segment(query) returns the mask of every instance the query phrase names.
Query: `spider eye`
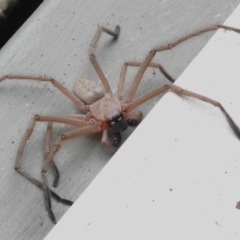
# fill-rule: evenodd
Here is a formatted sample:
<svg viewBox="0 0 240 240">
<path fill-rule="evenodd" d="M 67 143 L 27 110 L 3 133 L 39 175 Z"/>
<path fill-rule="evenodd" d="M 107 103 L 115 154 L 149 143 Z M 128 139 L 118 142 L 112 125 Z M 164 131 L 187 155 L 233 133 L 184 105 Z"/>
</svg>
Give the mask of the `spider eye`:
<svg viewBox="0 0 240 240">
<path fill-rule="evenodd" d="M 120 133 L 122 131 L 126 130 L 128 126 L 128 124 L 126 120 L 121 113 L 120 115 L 118 115 L 114 117 L 108 122 L 114 134 L 115 133 Z"/>
</svg>

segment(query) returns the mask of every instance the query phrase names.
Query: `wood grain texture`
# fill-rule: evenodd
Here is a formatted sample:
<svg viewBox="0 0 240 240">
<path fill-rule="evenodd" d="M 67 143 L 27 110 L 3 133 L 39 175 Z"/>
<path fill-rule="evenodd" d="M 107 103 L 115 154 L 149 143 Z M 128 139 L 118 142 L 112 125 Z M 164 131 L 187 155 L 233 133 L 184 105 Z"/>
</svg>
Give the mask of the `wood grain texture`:
<svg viewBox="0 0 240 240">
<path fill-rule="evenodd" d="M 75 80 L 83 78 L 99 81 L 92 67 L 88 58 L 89 45 L 98 25 L 103 25 L 113 29 L 118 23 L 121 27 L 120 37 L 116 42 L 112 42 L 110 36 L 103 36 L 96 53 L 100 63 L 113 89 L 116 89 L 122 64 L 127 61 L 141 61 L 152 47 L 175 39 L 194 30 L 216 23 L 223 23 L 239 3 L 239 0 L 223 1 L 186 1 L 182 2 L 153 0 L 147 1 L 126 1 L 116 2 L 105 0 L 100 2 L 95 0 L 87 1 L 68 0 L 63 2 L 51 1 L 44 2 L 0 52 L 0 63 L 1 75 L 8 74 L 25 74 L 46 75 L 54 78 L 71 90 Z M 8 80 L 0 84 L 0 129 L 1 133 L 0 154 L 0 188 L 1 192 L 0 201 L 1 208 L 0 221 L 0 239 L 43 239 L 53 226 L 44 210 L 42 193 L 14 171 L 15 156 L 22 137 L 32 117 L 36 114 L 60 114 L 77 113 L 78 109 L 55 89 L 48 84 L 13 81 Z M 57 155 L 56 160 L 61 175 L 60 184 L 56 191 L 62 197 L 76 200 L 114 154 L 100 144 L 101 135 L 74 139 L 65 143 Z M 167 53 L 162 54 L 156 57 L 156 62 L 162 63 L 176 79 L 209 39 L 212 34 L 207 34 L 185 44 Z M 24 154 L 24 169 L 39 179 L 43 155 L 43 144 L 46 125 L 39 123 L 31 138 Z M 138 95 L 149 89 L 166 82 L 160 73 L 151 69 L 145 74 Z M 53 201 L 53 209 L 58 220 L 69 209 Z M 68 129 L 61 125 L 56 124 L 53 129 L 55 137 Z M 159 97 L 146 104 L 143 109 L 144 114 L 148 113 Z M 126 87 L 127 89 L 136 71 L 129 70 Z M 122 137 L 127 138 L 131 130 Z M 51 174 L 47 175 L 51 181 Z"/>
</svg>

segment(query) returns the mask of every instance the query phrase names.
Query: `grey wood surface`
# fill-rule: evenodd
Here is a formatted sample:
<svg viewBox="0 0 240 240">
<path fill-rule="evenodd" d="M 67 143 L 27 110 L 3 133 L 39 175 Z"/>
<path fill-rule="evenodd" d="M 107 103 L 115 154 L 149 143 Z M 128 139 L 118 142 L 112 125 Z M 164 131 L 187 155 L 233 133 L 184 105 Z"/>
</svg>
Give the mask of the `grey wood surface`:
<svg viewBox="0 0 240 240">
<path fill-rule="evenodd" d="M 174 40 L 194 30 L 218 23 L 222 23 L 231 13 L 239 3 L 239 0 L 221 1 L 160 1 L 153 0 L 147 1 L 127 1 L 115 2 L 106 0 L 102 1 L 82 1 L 70 0 L 65 2 L 45 1 L 33 15 L 5 46 L 0 53 L 0 60 L 1 76 L 8 73 L 15 74 L 24 74 L 45 75 L 53 77 L 70 89 L 77 78 L 86 78 L 98 81 L 98 78 L 92 67 L 88 58 L 88 51 L 90 42 L 99 24 L 113 29 L 118 23 L 121 27 L 121 34 L 117 42 L 112 42 L 108 36 L 103 36 L 97 50 L 97 55 L 102 67 L 114 90 L 116 89 L 121 67 L 124 62 L 133 60 L 141 61 L 150 49 L 156 45 Z M 42 193 L 14 171 L 14 163 L 19 144 L 31 118 L 36 114 L 55 115 L 60 114 L 77 113 L 78 109 L 55 89 L 49 84 L 9 80 L 2 83 L 0 89 L 0 126 L 1 132 L 0 155 L 0 188 L 1 192 L 0 201 L 1 208 L 0 221 L 0 239 L 43 239 L 53 226 L 44 210 Z M 93 179 L 109 160 L 114 153 L 100 145 L 101 135 L 73 139 L 64 143 L 56 157 L 56 161 L 61 174 L 61 180 L 56 192 L 63 197 L 76 200 Z M 212 34 L 206 34 L 183 44 L 179 47 L 163 54 L 157 56 L 155 61 L 163 64 L 176 79 L 207 42 Z M 46 129 L 46 124 L 37 124 L 35 131 L 30 139 L 23 157 L 23 168 L 34 176 L 40 179 L 40 172 L 42 164 L 44 136 Z M 160 84 L 167 82 L 157 70 L 149 69 L 140 88 L 139 94 Z M 58 220 L 67 211 L 68 207 L 53 202 L 53 209 Z M 54 126 L 54 137 L 69 129 L 59 123 Z M 155 102 L 161 98 L 156 98 L 146 104 L 141 109 L 146 114 L 150 111 Z M 128 73 L 127 82 L 128 87 L 136 71 L 131 69 Z M 125 140 L 131 131 L 124 133 Z M 51 174 L 47 174 L 51 181 Z"/>
</svg>

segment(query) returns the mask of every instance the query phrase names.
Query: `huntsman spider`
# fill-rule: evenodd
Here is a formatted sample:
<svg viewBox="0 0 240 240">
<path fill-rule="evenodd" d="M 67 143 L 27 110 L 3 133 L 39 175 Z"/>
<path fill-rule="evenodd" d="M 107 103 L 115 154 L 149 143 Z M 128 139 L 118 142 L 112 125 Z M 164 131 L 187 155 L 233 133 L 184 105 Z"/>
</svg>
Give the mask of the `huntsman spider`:
<svg viewBox="0 0 240 240">
<path fill-rule="evenodd" d="M 53 186 L 57 187 L 59 178 L 59 172 L 53 159 L 56 153 L 61 147 L 63 142 L 72 138 L 88 134 L 102 132 L 102 144 L 111 148 L 117 148 L 121 142 L 121 132 L 126 130 L 128 126 L 135 127 L 141 122 L 143 115 L 141 111 L 135 111 L 133 110 L 153 97 L 166 92 L 171 91 L 179 95 L 190 97 L 203 101 L 219 108 L 225 117 L 230 127 L 240 140 L 240 130 L 228 113 L 220 103 L 212 99 L 184 89 L 173 84 L 174 80 L 160 64 L 152 61 L 156 53 L 172 49 L 177 45 L 189 39 L 204 33 L 220 29 L 240 33 L 240 29 L 222 25 L 215 25 L 189 34 L 170 43 L 153 48 L 142 62 L 124 62 L 121 72 L 116 97 L 112 92 L 111 88 L 94 54 L 96 47 L 102 33 L 106 33 L 112 36 L 116 41 L 120 32 L 120 27 L 117 25 L 114 31 L 108 29 L 104 27 L 99 27 L 92 41 L 90 48 L 89 57 L 94 68 L 101 81 L 103 88 L 91 81 L 82 79 L 76 82 L 73 94 L 60 83 L 52 78 L 44 76 L 16 75 L 6 75 L 0 78 L 0 82 L 7 79 L 24 80 L 31 80 L 50 83 L 75 104 L 84 114 L 76 114 L 57 116 L 53 116 L 37 115 L 32 119 L 22 140 L 16 157 L 15 170 L 38 187 L 44 191 L 44 198 L 45 208 L 52 222 L 56 224 L 56 219 L 52 210 L 51 203 L 51 197 L 60 202 L 66 205 L 71 205 L 73 202 L 69 200 L 63 199 L 49 188 L 46 177 L 49 167 L 53 168 L 54 178 Z M 36 122 L 47 122 L 46 154 L 43 167 L 41 172 L 42 180 L 40 181 L 31 176 L 26 172 L 21 169 L 21 159 L 26 144 L 34 128 Z M 148 67 L 157 68 L 171 83 L 158 87 L 144 94 L 137 98 L 134 98 L 136 92 L 145 72 Z M 68 125 L 75 126 L 75 129 L 64 133 L 55 140 L 54 146 L 50 149 L 50 143 L 53 123 L 62 123 Z M 123 95 L 126 72 L 128 67 L 137 67 L 138 71 L 126 96 L 123 100 Z M 236 205 L 239 207 L 240 203 Z"/>
</svg>

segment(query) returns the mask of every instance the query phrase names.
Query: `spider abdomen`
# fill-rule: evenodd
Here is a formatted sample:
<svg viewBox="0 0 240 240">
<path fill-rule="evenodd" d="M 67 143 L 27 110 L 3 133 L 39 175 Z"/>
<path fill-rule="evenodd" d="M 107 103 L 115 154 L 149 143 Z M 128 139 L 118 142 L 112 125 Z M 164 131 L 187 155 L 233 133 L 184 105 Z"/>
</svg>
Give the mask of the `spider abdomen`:
<svg viewBox="0 0 240 240">
<path fill-rule="evenodd" d="M 86 104 L 90 105 L 91 104 L 104 97 L 105 93 L 105 91 L 101 86 L 94 82 L 86 79 L 80 79 L 75 82 L 73 90 L 74 95 L 76 96 Z"/>
</svg>

